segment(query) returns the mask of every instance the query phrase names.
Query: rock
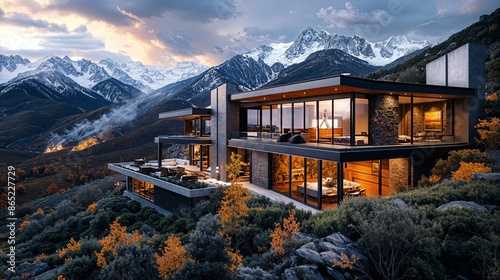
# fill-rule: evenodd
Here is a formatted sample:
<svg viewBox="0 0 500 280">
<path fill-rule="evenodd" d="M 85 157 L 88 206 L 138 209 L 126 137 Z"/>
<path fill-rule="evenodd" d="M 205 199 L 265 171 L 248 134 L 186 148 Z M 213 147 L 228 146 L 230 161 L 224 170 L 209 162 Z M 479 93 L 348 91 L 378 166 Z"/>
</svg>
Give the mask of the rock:
<svg viewBox="0 0 500 280">
<path fill-rule="evenodd" d="M 451 208 L 472 208 L 476 210 L 481 213 L 489 213 L 489 211 L 483 206 L 471 201 L 453 201 L 442 205 L 435 209 L 438 211 L 443 211 L 447 210 Z"/>
<path fill-rule="evenodd" d="M 331 251 L 328 251 L 320 253 L 320 256 L 327 267 L 333 267 L 333 265 L 337 262 L 341 261 L 341 257 L 339 253 Z"/>
<path fill-rule="evenodd" d="M 399 206 L 403 208 L 408 208 L 408 204 L 404 201 L 403 200 L 398 198 L 399 199 L 395 199 L 391 202 L 394 204 Z"/>
<path fill-rule="evenodd" d="M 492 214 L 494 213 L 492 212 L 499 210 L 500 208 L 496 205 L 484 205 L 485 208 Z"/>
<path fill-rule="evenodd" d="M 336 245 L 329 242 L 321 241 L 323 242 L 319 242 L 316 246 L 318 252 L 332 251 L 342 253 L 346 253 L 346 248 L 342 248 L 337 246 Z"/>
<path fill-rule="evenodd" d="M 333 277 L 333 279 L 339 280 L 343 280 L 346 279 L 342 273 L 337 270 L 333 269 L 334 268 L 327 267 L 327 271 L 329 275 Z"/>
<path fill-rule="evenodd" d="M 474 175 L 473 176 L 472 180 L 475 181 L 487 181 L 489 182 L 500 183 L 500 173 L 494 173 L 480 172 L 476 172 L 472 174 Z"/>
<path fill-rule="evenodd" d="M 25 275 L 29 275 L 30 277 L 38 275 L 44 272 L 49 270 L 50 268 L 48 264 L 44 262 L 36 262 L 34 263 L 25 263 L 21 264 L 17 267 L 16 274 L 19 276 Z"/>
<path fill-rule="evenodd" d="M 323 239 L 323 240 L 336 245 L 337 246 L 342 248 L 346 248 L 348 244 L 350 244 L 354 242 L 345 236 L 338 232 L 333 234 L 332 234 L 324 238 Z"/>
<path fill-rule="evenodd" d="M 325 264 L 320 255 L 317 251 L 301 247 L 299 249 L 295 251 L 295 255 L 303 262 L 301 263 L 306 263 L 321 265 L 325 265 Z"/>
<path fill-rule="evenodd" d="M 318 239 L 316 238 L 318 237 L 313 234 L 309 234 L 298 232 L 296 233 L 295 233 L 294 237 L 300 240 L 305 240 L 312 241 L 316 239 Z"/>
<path fill-rule="evenodd" d="M 318 280 L 325 279 L 318 270 L 317 266 L 311 265 L 304 265 L 295 267 L 287 269 L 286 269 L 284 275 L 283 273 L 282 279 L 289 279 L 314 280 Z"/>
<path fill-rule="evenodd" d="M 317 250 L 317 248 L 316 244 L 313 243 L 315 242 L 311 242 L 307 243 L 300 247 L 306 249 Z"/>
</svg>

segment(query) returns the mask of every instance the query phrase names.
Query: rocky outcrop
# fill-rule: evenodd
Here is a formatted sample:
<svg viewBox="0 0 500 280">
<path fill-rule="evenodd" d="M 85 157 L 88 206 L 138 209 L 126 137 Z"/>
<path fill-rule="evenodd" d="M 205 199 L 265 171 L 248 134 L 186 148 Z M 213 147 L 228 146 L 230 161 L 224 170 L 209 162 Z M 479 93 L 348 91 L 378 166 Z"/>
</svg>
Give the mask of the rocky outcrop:
<svg viewBox="0 0 500 280">
<path fill-rule="evenodd" d="M 470 201 L 453 201 L 442 205 L 435 209 L 438 211 L 443 211 L 447 210 L 451 208 L 471 208 L 476 210 L 481 213 L 490 213 L 485 207 L 474 202 Z"/>
<path fill-rule="evenodd" d="M 368 259 L 363 249 L 356 243 L 339 233 L 335 233 L 324 238 L 319 239 L 315 239 L 296 250 L 291 258 L 285 261 L 276 268 L 282 271 L 282 279 L 312 279 L 316 280 L 321 279 L 365 279 L 368 274 Z"/>
<path fill-rule="evenodd" d="M 493 173 L 479 172 L 475 172 L 473 175 L 473 180 L 476 181 L 490 181 L 494 183 L 500 183 L 500 173 Z"/>
</svg>

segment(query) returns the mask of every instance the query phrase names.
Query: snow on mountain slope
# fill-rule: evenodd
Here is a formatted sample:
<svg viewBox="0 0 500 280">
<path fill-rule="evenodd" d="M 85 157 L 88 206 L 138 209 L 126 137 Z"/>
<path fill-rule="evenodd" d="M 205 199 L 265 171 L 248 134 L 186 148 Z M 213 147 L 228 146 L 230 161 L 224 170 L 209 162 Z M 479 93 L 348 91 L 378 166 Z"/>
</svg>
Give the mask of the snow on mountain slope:
<svg viewBox="0 0 500 280">
<path fill-rule="evenodd" d="M 341 50 L 353 56 L 366 61 L 372 65 L 376 66 L 380 66 L 388 64 L 401 57 L 422 48 L 429 46 L 428 41 L 418 41 L 412 40 L 404 36 L 393 36 L 384 41 L 378 42 L 370 42 L 359 36 L 347 36 L 334 34 L 332 35 L 325 31 L 317 31 L 309 27 L 299 35 L 295 41 L 288 43 L 272 44 L 268 46 L 261 46 L 244 55 L 250 57 L 256 60 L 261 59 L 267 64 L 271 66 L 275 63 L 281 63 L 286 67 L 303 61 L 311 54 L 320 50 L 335 49 Z"/>
</svg>

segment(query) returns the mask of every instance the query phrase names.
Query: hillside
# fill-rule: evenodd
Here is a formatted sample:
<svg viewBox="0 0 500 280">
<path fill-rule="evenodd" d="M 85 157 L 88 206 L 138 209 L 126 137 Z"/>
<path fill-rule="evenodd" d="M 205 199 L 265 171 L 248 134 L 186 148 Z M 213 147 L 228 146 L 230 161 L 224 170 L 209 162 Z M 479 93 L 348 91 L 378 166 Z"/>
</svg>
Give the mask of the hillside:
<svg viewBox="0 0 500 280">
<path fill-rule="evenodd" d="M 452 35 L 445 41 L 424 51 L 420 54 L 392 68 L 380 70 L 368 76 L 368 78 L 415 83 L 425 83 L 425 65 L 431 61 L 467 43 L 472 42 L 483 44 L 486 50 L 486 55 L 485 59 L 486 67 L 486 92 L 488 95 L 498 91 L 500 85 L 500 8 L 489 15 L 481 17 L 479 21 L 464 29 Z"/>
<path fill-rule="evenodd" d="M 498 183 L 481 181 L 465 182 L 445 182 L 432 187 L 397 194 L 391 197 L 355 198 L 347 201 L 337 208 L 313 214 L 296 209 L 292 204 L 271 201 L 264 197 L 251 196 L 246 203 L 250 208 L 245 216 L 236 222 L 243 231 L 234 232 L 240 241 L 237 252 L 242 259 L 234 273 L 229 269 L 233 263 L 228 252 L 234 249 L 234 242 L 228 242 L 220 233 L 222 229 L 218 216 L 224 194 L 220 191 L 191 210 L 184 209 L 165 217 L 149 207 L 144 207 L 122 195 L 120 188 L 115 186 L 116 177 L 110 177 L 40 199 L 17 209 L 19 231 L 16 237 L 16 255 L 18 276 L 28 273 L 40 279 L 56 279 L 60 274 L 69 279 L 122 279 L 127 275 L 133 279 L 157 279 L 166 268 L 174 279 L 277 279 L 281 277 L 311 279 L 383 279 L 395 277 L 409 279 L 419 279 L 423 274 L 432 279 L 481 279 L 495 279 L 500 276 L 495 256 L 495 244 L 498 244 L 500 195 Z M 8 270 L 8 243 L 2 243 L 0 278 L 9 279 L 13 276 Z M 9 233 L 5 218 L 0 229 L 0 236 L 4 241 Z M 461 207 L 449 205 L 461 200 Z"/>
</svg>

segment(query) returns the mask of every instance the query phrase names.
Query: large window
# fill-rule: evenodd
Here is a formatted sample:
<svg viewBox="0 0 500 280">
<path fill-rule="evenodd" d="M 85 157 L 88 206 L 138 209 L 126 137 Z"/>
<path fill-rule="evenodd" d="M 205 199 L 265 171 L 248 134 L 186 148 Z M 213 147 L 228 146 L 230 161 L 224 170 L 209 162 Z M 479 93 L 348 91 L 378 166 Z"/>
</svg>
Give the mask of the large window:
<svg viewBox="0 0 500 280">
<path fill-rule="evenodd" d="M 351 118 L 350 120 L 351 111 L 350 102 L 350 98 L 345 98 L 343 99 L 338 99 L 334 100 L 334 111 L 333 109 L 334 115 L 333 119 L 334 137 L 334 143 L 337 144 L 350 145 L 350 137 L 351 133 L 350 130 L 350 126 Z"/>
<path fill-rule="evenodd" d="M 368 130 L 369 116 L 368 99 L 360 98 L 355 98 L 355 125 L 354 123 L 355 130 L 355 145 L 368 145 Z"/>
<path fill-rule="evenodd" d="M 294 132 L 304 132 L 304 104 L 303 102 L 293 103 L 293 126 Z"/>
<path fill-rule="evenodd" d="M 277 105 L 272 105 L 271 113 L 272 117 L 272 132 L 277 133 L 281 133 L 281 105 L 279 104 Z"/>
<path fill-rule="evenodd" d="M 452 100 L 435 98 L 411 97 L 400 96 L 399 100 L 398 139 L 399 143 L 426 143 L 432 143 L 432 144 L 455 141 L 453 130 Z"/>
<path fill-rule="evenodd" d="M 133 192 L 141 197 L 151 201 L 155 200 L 154 199 L 154 185 L 150 183 L 140 180 L 134 178 L 133 181 Z"/>
</svg>

